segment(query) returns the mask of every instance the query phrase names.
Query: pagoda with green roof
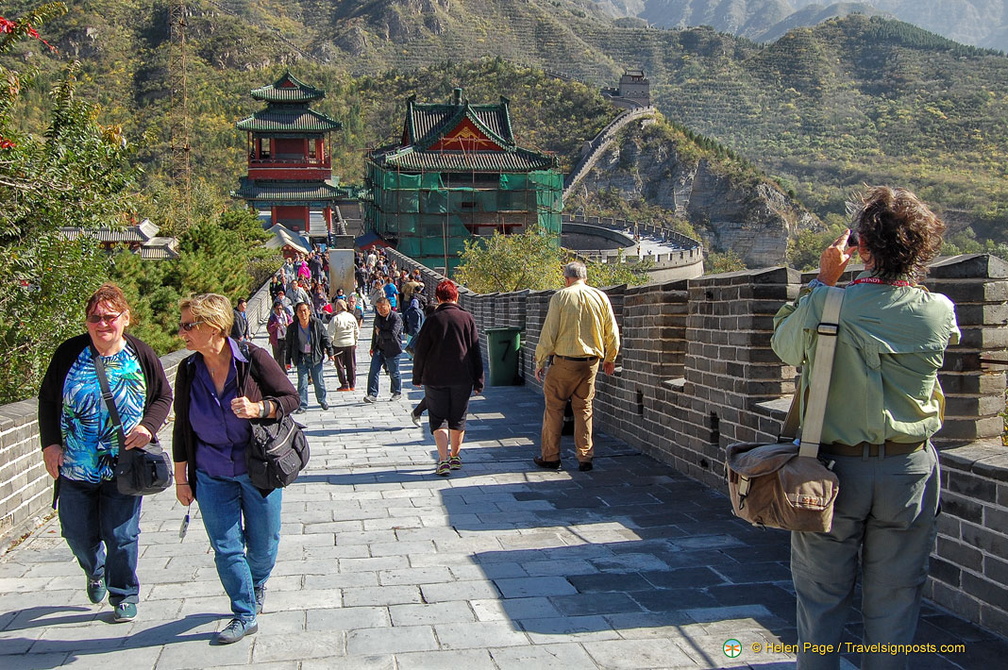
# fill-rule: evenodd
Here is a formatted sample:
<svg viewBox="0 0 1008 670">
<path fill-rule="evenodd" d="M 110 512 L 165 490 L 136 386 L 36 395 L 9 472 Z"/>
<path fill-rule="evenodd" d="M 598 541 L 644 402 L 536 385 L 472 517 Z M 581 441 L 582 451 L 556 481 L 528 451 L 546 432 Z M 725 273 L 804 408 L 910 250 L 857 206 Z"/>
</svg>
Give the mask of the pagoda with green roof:
<svg viewBox="0 0 1008 670">
<path fill-rule="evenodd" d="M 239 187 L 231 196 L 244 200 L 264 218 L 268 216 L 270 225 L 280 224 L 311 239 L 327 239 L 333 227 L 333 212 L 337 202 L 347 198 L 348 194 L 332 176 L 330 153 L 331 133 L 341 128 L 341 124 L 328 116 L 310 109 L 311 104 L 324 98 L 325 92 L 301 82 L 288 71 L 274 83 L 251 91 L 252 98 L 266 103 L 266 108 L 236 123 L 236 128 L 247 132 L 248 175 L 241 179 Z"/>
<path fill-rule="evenodd" d="M 502 96 L 497 105 L 472 105 L 462 97 L 462 89 L 454 89 L 453 99 L 448 104 L 421 104 L 409 98 L 401 143 L 369 152 L 367 158 L 366 195 L 362 202 L 365 227 L 402 253 L 433 268 L 444 268 L 447 274 L 457 266 L 465 241 L 475 236 L 490 236 L 493 232 L 516 233 L 533 226 L 559 240 L 561 222 L 563 178 L 555 157 L 517 146 L 512 130 L 508 100 Z"/>
</svg>

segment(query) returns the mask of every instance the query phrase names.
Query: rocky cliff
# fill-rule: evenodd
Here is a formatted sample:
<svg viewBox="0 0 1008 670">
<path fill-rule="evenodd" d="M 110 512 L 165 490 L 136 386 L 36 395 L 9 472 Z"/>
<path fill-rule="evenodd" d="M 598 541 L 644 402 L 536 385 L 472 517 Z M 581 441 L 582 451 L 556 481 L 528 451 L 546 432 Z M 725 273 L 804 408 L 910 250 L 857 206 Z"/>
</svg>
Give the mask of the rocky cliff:
<svg viewBox="0 0 1008 670">
<path fill-rule="evenodd" d="M 588 204 L 603 202 L 602 194 L 630 203 L 643 203 L 669 210 L 690 223 L 705 239 L 705 245 L 714 251 L 734 250 L 750 268 L 784 264 L 788 239 L 800 228 L 821 227 L 819 220 L 795 202 L 772 181 L 747 164 L 699 146 L 679 131 L 664 123 L 632 125 L 620 133 L 572 194 Z"/>
</svg>

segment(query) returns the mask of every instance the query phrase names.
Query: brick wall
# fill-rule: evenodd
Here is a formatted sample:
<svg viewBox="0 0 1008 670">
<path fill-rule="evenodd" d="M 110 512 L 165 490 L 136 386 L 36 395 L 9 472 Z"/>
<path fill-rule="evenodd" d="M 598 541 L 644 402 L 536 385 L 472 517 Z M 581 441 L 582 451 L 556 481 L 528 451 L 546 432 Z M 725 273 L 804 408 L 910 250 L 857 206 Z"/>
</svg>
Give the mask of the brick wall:
<svg viewBox="0 0 1008 670">
<path fill-rule="evenodd" d="M 724 491 L 723 470 L 724 447 L 735 441 L 775 440 L 793 391 L 796 369 L 782 364 L 769 347 L 773 315 L 810 278 L 783 267 L 636 287 L 607 288 L 621 331 L 624 346 L 617 362 L 624 370 L 617 376 L 598 376 L 594 428 L 619 438 L 713 488 Z M 944 259 L 933 266 L 926 286 L 953 299 L 963 340 L 948 350 L 940 378 L 947 400 L 945 428 L 934 439 L 942 454 L 943 511 L 926 595 L 933 601 L 993 631 L 1008 636 L 1008 449 L 1000 445 L 1006 385 L 1005 367 L 980 361 L 1004 359 L 1008 336 L 1008 264 L 994 256 L 974 255 Z M 481 330 L 504 325 L 523 329 L 522 367 L 525 383 L 535 387 L 533 353 L 552 292 L 477 295 L 463 291 L 461 303 L 475 315 Z M 400 266 L 413 268 L 411 260 L 398 256 Z M 431 291 L 441 277 L 428 273 Z"/>
</svg>

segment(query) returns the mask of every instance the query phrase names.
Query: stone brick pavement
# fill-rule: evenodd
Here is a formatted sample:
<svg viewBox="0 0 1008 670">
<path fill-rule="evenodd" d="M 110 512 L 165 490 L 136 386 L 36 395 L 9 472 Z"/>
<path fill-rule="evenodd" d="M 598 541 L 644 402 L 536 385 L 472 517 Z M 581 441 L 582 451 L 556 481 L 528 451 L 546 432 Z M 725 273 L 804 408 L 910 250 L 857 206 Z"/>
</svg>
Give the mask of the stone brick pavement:
<svg viewBox="0 0 1008 670">
<path fill-rule="evenodd" d="M 225 648 L 209 645 L 230 615 L 199 515 L 181 543 L 177 534 L 184 511 L 168 492 L 145 500 L 142 519 L 139 616 L 133 623 L 112 624 L 109 605 L 90 605 L 84 591 L 84 579 L 52 520 L 0 559 L 0 668 L 108 667 L 173 669 L 243 666 L 284 669 L 543 668 L 792 668 L 794 655 L 766 645 L 795 642 L 794 601 L 789 579 L 787 534 L 754 529 L 732 518 L 727 499 L 602 434 L 597 436 L 596 470 L 578 473 L 571 444 L 565 444 L 565 469 L 554 473 L 532 467 L 542 409 L 541 397 L 524 387 L 492 387 L 473 401 L 462 467 L 448 478 L 435 477 L 433 438 L 412 425 L 406 412 L 422 393 L 406 384 L 404 399 L 390 403 L 386 376 L 379 403 L 365 406 L 362 393 L 337 393 L 335 369 L 327 367 L 330 411 L 314 406 L 303 417 L 314 451 L 308 471 L 284 493 L 283 537 L 258 634 Z M 947 613 L 928 608 L 920 627 L 919 642 L 965 644 L 964 653 L 914 655 L 910 668 L 996 668 L 1008 654 L 1008 644 Z M 365 387 L 367 346 L 360 353 L 358 390 Z M 727 640 L 739 640 L 742 654 L 732 659 L 723 651 Z M 853 623 L 846 638 L 857 640 Z"/>
</svg>

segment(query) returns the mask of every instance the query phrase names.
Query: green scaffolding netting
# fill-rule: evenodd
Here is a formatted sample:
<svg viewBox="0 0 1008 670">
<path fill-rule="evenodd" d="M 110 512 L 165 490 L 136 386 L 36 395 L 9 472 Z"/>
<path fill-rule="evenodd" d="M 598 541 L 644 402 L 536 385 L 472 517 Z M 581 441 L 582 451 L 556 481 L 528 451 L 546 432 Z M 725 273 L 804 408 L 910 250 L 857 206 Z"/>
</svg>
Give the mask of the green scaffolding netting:
<svg viewBox="0 0 1008 670">
<path fill-rule="evenodd" d="M 494 175 L 474 175 L 434 173 L 403 173 L 383 170 L 372 163 L 368 168 L 368 180 L 372 190 L 373 201 L 365 203 L 365 225 L 384 238 L 394 240 L 399 251 L 429 265 L 443 266 L 446 256 L 450 270 L 456 266 L 465 241 L 473 236 L 473 231 L 516 230 L 537 224 L 542 230 L 559 235 L 561 223 L 563 175 L 552 171 Z"/>
</svg>

